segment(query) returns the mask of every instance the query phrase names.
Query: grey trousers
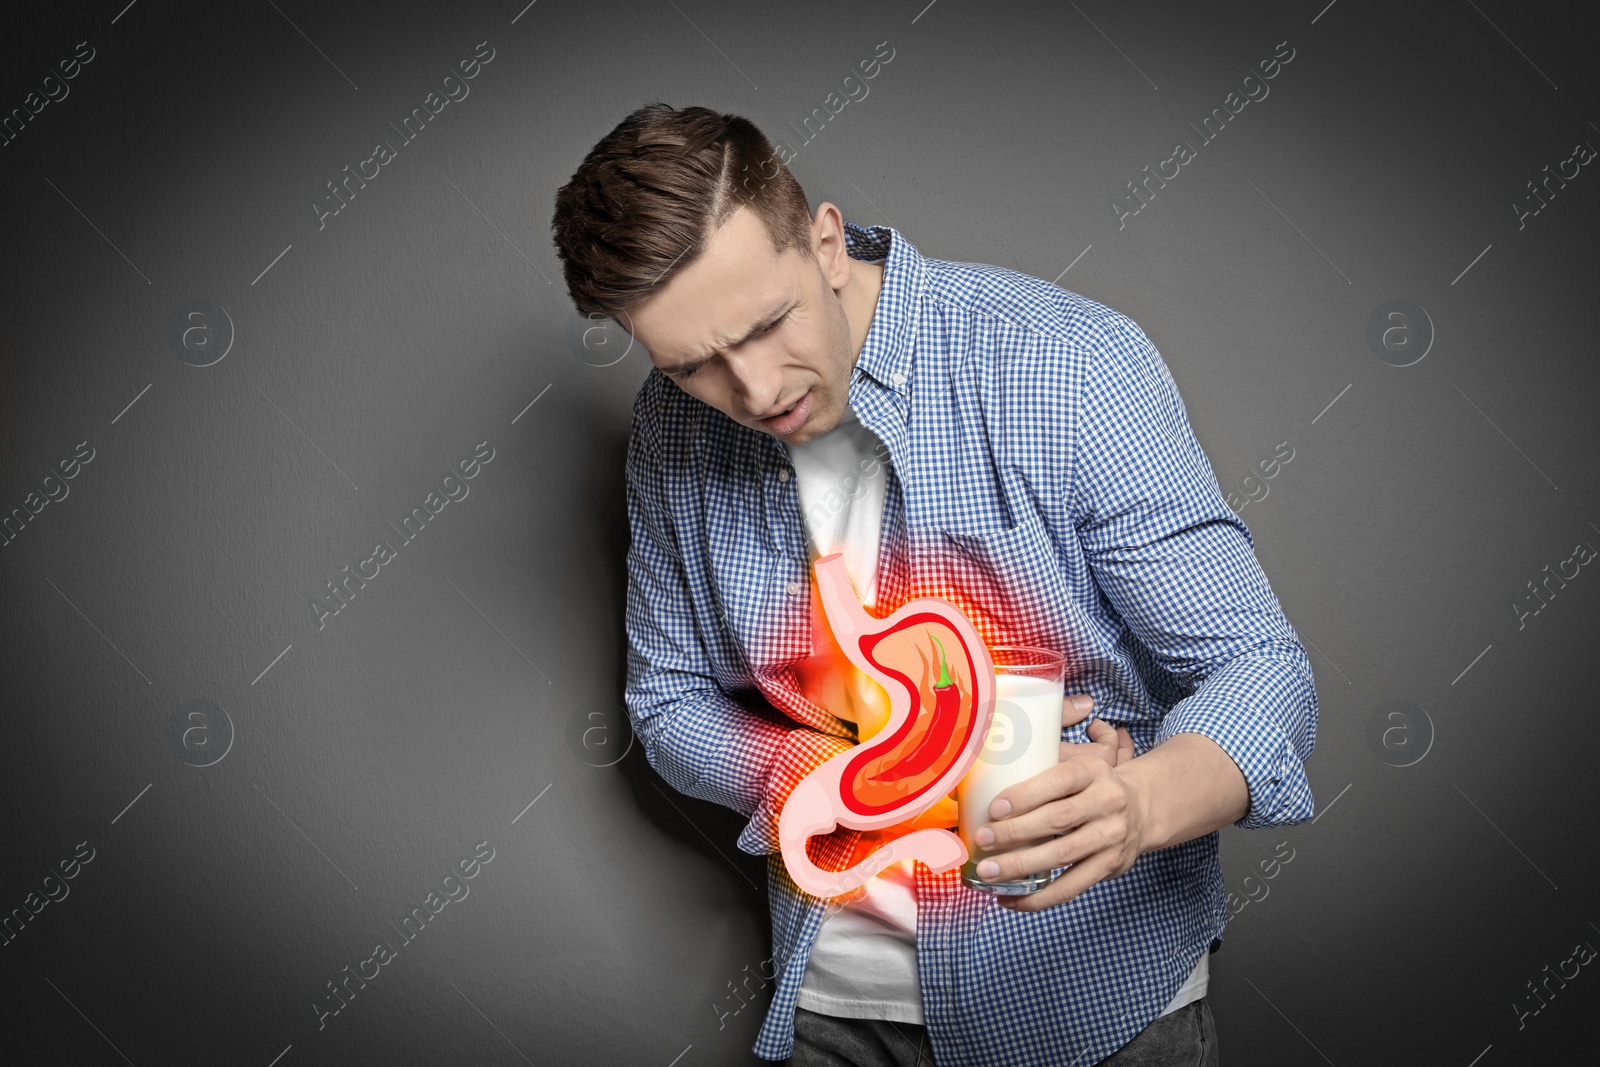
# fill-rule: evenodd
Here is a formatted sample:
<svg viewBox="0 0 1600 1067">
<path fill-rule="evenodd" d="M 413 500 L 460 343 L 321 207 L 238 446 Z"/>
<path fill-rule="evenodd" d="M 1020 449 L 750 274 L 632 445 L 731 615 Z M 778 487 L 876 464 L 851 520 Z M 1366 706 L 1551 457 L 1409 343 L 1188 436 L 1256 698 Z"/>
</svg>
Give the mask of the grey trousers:
<svg viewBox="0 0 1600 1067">
<path fill-rule="evenodd" d="M 924 1025 L 837 1017 L 795 1008 L 795 1048 L 785 1063 L 794 1067 L 935 1067 L 931 1043 Z M 1214 1021 L 1208 1002 L 1204 997 L 1150 1023 L 1125 1045 L 1100 1063 L 1106 1067 L 1218 1067 L 1219 1061 Z"/>
</svg>

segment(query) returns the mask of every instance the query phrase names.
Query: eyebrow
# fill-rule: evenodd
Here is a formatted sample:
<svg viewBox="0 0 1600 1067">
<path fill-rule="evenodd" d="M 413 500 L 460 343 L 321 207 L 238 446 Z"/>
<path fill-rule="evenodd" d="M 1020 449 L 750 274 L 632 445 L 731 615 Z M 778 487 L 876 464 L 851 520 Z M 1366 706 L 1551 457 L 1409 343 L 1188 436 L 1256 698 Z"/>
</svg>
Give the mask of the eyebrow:
<svg viewBox="0 0 1600 1067">
<path fill-rule="evenodd" d="M 791 310 L 792 305 L 786 300 L 767 313 L 741 338 L 731 343 L 727 347 L 735 347 L 756 336 L 774 324 Z M 663 373 L 674 374 L 691 369 L 710 359 L 709 355 L 662 368 Z"/>
</svg>

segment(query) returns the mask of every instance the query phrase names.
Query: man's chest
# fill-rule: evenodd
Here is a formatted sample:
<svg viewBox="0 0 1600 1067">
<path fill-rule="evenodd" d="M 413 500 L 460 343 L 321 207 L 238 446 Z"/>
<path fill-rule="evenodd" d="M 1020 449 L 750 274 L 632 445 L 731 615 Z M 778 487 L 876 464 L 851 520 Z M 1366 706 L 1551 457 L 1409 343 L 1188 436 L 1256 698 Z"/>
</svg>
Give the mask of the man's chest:
<svg viewBox="0 0 1600 1067">
<path fill-rule="evenodd" d="M 1017 644 L 1059 647 L 1071 628 L 1073 583 L 1066 579 L 1058 537 L 1032 502 L 1025 475 L 1016 468 L 962 463 L 959 456 L 940 454 L 918 467 L 912 447 L 902 459 L 891 455 L 885 463 L 873 614 L 883 616 L 918 597 L 941 597 L 968 615 L 990 647 Z M 793 674 L 792 667 L 817 653 L 818 611 L 811 596 L 811 559 L 800 495 L 780 456 L 741 474 L 724 463 L 709 464 L 691 490 L 696 502 L 689 513 L 700 529 L 683 543 L 698 546 L 707 589 L 720 620 L 739 648 L 753 681 Z"/>
</svg>

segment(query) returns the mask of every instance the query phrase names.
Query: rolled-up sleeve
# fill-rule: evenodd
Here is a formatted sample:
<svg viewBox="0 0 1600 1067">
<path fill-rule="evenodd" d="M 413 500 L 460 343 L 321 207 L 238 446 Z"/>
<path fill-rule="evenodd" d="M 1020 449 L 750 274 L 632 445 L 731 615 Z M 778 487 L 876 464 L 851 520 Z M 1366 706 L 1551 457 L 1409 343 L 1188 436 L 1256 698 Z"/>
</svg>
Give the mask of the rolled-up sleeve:
<svg viewBox="0 0 1600 1067">
<path fill-rule="evenodd" d="M 850 741 L 801 726 L 788 727 L 749 710 L 719 687 L 713 677 L 692 601 L 691 585 L 664 501 L 666 488 L 658 450 L 636 406 L 627 454 L 626 490 L 631 539 L 627 560 L 628 579 L 625 622 L 628 641 L 625 699 L 631 723 L 652 768 L 678 792 L 731 808 L 749 820 L 737 841 L 738 848 L 755 856 L 778 851 L 777 822 L 783 803 L 796 784 L 820 762 L 853 746 Z"/>
<path fill-rule="evenodd" d="M 1183 402 L 1155 346 L 1132 320 L 1113 314 L 1099 318 L 1077 405 L 1069 510 L 1099 588 L 1133 634 L 1186 695 L 1170 708 L 1158 725 L 1156 744 L 1182 732 L 1204 734 L 1228 753 L 1243 774 L 1249 790 L 1249 811 L 1235 825 L 1248 829 L 1293 824 L 1313 816 L 1314 801 L 1304 766 L 1316 743 L 1317 699 L 1310 661 L 1256 559 L 1250 531 L 1227 504 L 1189 422 Z"/>
</svg>

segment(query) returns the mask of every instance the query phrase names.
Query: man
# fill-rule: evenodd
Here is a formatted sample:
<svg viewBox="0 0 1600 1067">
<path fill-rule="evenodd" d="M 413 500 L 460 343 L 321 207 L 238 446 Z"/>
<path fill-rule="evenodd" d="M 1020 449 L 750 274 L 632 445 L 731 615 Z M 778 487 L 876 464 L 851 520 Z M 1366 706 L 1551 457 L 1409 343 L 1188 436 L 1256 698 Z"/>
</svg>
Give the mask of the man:
<svg viewBox="0 0 1600 1067">
<path fill-rule="evenodd" d="M 1314 744 L 1317 701 L 1309 661 L 1254 558 L 1251 534 L 1225 503 L 1161 356 L 1136 324 L 1101 304 L 1006 268 L 925 258 L 894 229 L 849 225 L 830 202 L 815 211 L 760 131 L 740 117 L 655 103 L 633 113 L 598 143 L 557 197 L 553 231 L 578 311 L 622 323 L 654 364 L 635 401 L 628 453 L 628 710 L 651 765 L 679 791 L 733 808 L 749 820 L 737 846 L 767 859 L 777 985 L 754 1052 L 792 1062 L 999 1067 L 1217 1063 L 1206 990 L 1207 962 L 1227 919 L 1216 830 L 1291 825 L 1314 813 L 1303 764 Z M 835 670 L 811 589 L 810 562 L 838 546 L 865 604 L 880 616 L 923 594 L 950 598 L 991 644 L 1056 648 L 1070 660 L 1061 765 L 1000 793 L 979 843 L 1006 854 L 979 875 L 1001 880 L 1048 868 L 1060 877 L 1032 896 L 1001 900 L 905 860 L 840 902 L 815 899 L 794 886 L 778 855 L 777 818 L 790 789 L 821 761 L 867 738 L 880 712 L 867 687 Z M 869 837 L 845 828 L 810 843 L 818 864 L 837 870 L 913 824 Z M 944 801 L 914 824 L 955 825 Z"/>
</svg>

